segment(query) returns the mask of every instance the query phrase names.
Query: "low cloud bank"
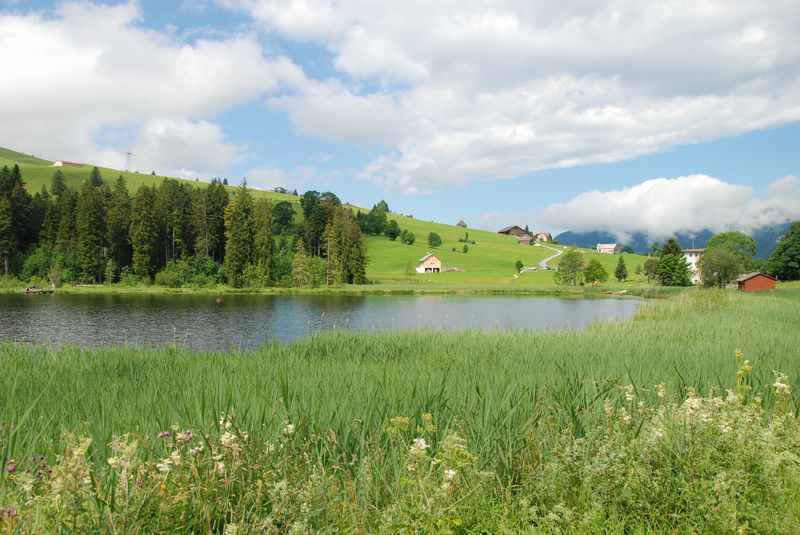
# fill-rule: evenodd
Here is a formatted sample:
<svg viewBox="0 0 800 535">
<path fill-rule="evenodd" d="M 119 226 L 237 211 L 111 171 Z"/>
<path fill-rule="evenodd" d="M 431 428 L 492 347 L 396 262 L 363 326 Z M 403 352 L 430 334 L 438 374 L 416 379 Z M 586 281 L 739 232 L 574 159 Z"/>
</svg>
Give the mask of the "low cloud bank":
<svg viewBox="0 0 800 535">
<path fill-rule="evenodd" d="M 654 239 L 661 239 L 679 233 L 692 233 L 707 229 L 717 232 L 728 230 L 750 231 L 800 218 L 800 177 L 790 176 L 771 182 L 765 196 L 758 196 L 751 187 L 732 184 L 706 175 L 692 175 L 674 178 L 658 178 L 645 181 L 632 187 L 608 191 L 594 191 L 583 193 L 566 202 L 549 205 L 541 212 L 541 220 L 553 227 L 570 229 L 575 232 L 602 231 L 613 233 L 623 239 L 639 231 Z"/>
</svg>

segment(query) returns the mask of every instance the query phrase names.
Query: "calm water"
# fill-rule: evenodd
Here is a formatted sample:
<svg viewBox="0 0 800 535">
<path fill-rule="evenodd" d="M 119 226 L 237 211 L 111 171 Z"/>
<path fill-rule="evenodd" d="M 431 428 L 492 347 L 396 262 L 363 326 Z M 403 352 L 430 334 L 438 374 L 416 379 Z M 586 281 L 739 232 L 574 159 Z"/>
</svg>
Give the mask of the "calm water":
<svg viewBox="0 0 800 535">
<path fill-rule="evenodd" d="M 625 319 L 632 316 L 639 304 L 637 300 L 614 299 L 564 299 L 533 297 L 445 296 L 225 296 L 223 303 L 217 304 L 214 296 L 0 295 L 0 341 L 32 342 L 94 346 L 103 345 L 162 345 L 175 343 L 201 349 L 256 348 L 272 340 L 289 341 L 323 330 L 344 329 L 368 331 L 426 329 L 492 329 L 509 330 L 580 329 L 597 320 Z"/>
</svg>

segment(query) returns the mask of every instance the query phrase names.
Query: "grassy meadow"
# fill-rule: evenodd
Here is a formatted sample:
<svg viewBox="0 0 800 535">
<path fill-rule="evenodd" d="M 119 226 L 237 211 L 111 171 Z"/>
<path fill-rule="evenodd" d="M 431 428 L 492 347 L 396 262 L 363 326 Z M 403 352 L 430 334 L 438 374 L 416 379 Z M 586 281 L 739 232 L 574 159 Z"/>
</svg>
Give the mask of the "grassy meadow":
<svg viewBox="0 0 800 535">
<path fill-rule="evenodd" d="M 796 533 L 800 528 L 800 399 L 795 395 L 800 384 L 800 287 L 785 287 L 771 294 L 752 295 L 691 289 L 666 299 L 645 302 L 633 322 L 599 323 L 582 332 L 328 333 L 287 345 L 275 344 L 252 353 L 198 353 L 182 349 L 105 348 L 96 350 L 5 345 L 0 348 L 0 456 L 6 469 L 0 481 L 0 532 L 241 533 L 654 533 Z"/>
</svg>

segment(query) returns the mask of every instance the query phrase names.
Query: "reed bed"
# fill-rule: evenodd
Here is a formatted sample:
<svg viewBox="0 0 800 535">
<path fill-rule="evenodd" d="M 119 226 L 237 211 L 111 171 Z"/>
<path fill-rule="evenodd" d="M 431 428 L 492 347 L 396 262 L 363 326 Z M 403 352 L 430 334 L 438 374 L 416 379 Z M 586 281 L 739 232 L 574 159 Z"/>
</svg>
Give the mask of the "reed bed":
<svg viewBox="0 0 800 535">
<path fill-rule="evenodd" d="M 327 333 L 288 345 L 275 344 L 250 353 L 199 353 L 180 348 L 55 348 L 7 345 L 0 348 L 0 458 L 5 468 L 0 485 L 0 532 L 43 533 L 58 531 L 141 533 L 385 532 L 430 533 L 595 532 L 797 533 L 800 529 L 800 432 L 797 391 L 800 374 L 800 309 L 793 291 L 760 296 L 698 290 L 644 305 L 632 322 L 602 323 L 577 332 Z"/>
</svg>

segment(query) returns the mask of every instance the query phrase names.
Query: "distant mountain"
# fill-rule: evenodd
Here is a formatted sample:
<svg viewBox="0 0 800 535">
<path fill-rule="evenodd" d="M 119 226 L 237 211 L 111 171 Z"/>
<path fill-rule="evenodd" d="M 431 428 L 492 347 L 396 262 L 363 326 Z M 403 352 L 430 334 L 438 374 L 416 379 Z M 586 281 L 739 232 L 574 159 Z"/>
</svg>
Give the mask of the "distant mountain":
<svg viewBox="0 0 800 535">
<path fill-rule="evenodd" d="M 593 249 L 599 243 L 615 243 L 620 241 L 615 234 L 600 231 L 584 232 L 565 231 L 554 238 L 561 244 Z M 757 244 L 756 258 L 768 258 L 782 237 L 786 232 L 790 224 L 786 224 L 762 228 L 751 233 Z M 708 229 L 692 235 L 679 233 L 676 237 L 682 248 L 704 248 L 714 233 Z M 654 242 L 644 233 L 635 233 L 626 241 L 621 243 L 631 246 L 638 254 L 648 254 Z"/>
</svg>

